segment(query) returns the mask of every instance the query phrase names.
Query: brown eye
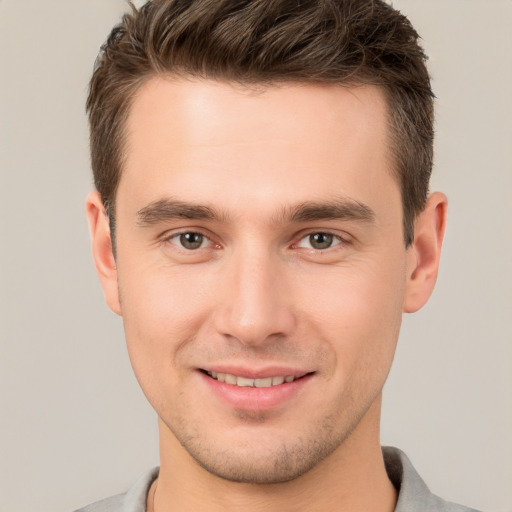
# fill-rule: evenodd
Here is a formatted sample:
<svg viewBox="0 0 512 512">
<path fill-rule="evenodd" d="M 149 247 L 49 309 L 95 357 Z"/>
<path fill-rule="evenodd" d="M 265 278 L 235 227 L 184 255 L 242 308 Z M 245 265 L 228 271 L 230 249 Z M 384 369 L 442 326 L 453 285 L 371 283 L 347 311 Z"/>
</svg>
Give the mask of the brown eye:
<svg viewBox="0 0 512 512">
<path fill-rule="evenodd" d="M 321 250 L 330 248 L 333 245 L 334 237 L 332 234 L 324 233 L 315 233 L 310 235 L 309 236 L 309 243 L 311 247 L 317 250 Z"/>
<path fill-rule="evenodd" d="M 189 232 L 178 235 L 179 239 L 179 244 L 184 248 L 189 250 L 193 250 L 201 248 L 206 240 L 205 236 L 199 233 Z"/>
</svg>

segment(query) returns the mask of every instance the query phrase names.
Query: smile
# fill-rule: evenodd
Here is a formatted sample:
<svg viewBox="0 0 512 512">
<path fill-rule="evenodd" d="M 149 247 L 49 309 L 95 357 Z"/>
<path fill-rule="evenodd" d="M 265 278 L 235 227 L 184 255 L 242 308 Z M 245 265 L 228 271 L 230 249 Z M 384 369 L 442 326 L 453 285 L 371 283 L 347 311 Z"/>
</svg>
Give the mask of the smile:
<svg viewBox="0 0 512 512">
<path fill-rule="evenodd" d="M 249 378 L 230 374 L 211 371 L 207 371 L 206 373 L 215 380 L 239 387 L 249 387 L 266 388 L 281 385 L 284 383 L 290 383 L 304 376 L 305 375 L 275 376 L 263 378 Z"/>
</svg>

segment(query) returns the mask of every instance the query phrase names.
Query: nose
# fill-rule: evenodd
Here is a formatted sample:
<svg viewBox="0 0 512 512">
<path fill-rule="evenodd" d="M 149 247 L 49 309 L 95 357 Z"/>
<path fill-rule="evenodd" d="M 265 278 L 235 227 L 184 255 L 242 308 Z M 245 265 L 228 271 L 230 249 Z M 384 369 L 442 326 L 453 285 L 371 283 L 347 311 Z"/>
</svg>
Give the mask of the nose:
<svg viewBox="0 0 512 512">
<path fill-rule="evenodd" d="M 296 321 L 291 303 L 291 295 L 286 285 L 286 273 L 282 267 L 285 264 L 279 261 L 270 254 L 255 254 L 240 254 L 232 258 L 226 263 L 224 268 L 225 272 L 221 272 L 218 307 L 215 312 L 215 326 L 218 332 L 224 336 L 238 340 L 242 344 L 255 347 L 269 342 L 277 338 L 289 336 L 293 331 Z"/>
</svg>

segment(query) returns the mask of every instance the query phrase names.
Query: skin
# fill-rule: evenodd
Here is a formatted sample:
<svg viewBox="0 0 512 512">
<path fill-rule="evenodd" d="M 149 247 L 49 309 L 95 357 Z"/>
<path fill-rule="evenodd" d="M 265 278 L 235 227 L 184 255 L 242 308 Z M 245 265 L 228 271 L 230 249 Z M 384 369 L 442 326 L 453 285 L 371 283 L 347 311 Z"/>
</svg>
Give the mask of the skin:
<svg viewBox="0 0 512 512">
<path fill-rule="evenodd" d="M 393 511 L 397 495 L 385 472 L 379 442 L 381 394 L 393 358 L 403 312 L 414 312 L 426 302 L 435 284 L 446 215 L 446 197 L 433 193 L 415 223 L 415 242 L 407 249 L 403 243 L 401 194 L 393 173 L 387 130 L 386 104 L 382 90 L 372 86 L 346 88 L 334 85 L 289 84 L 257 89 L 210 81 L 151 78 L 135 97 L 127 124 L 126 160 L 116 198 L 117 258 L 113 259 L 108 220 L 96 191 L 88 197 L 87 207 L 96 265 L 109 307 L 123 318 L 131 362 L 142 389 L 159 416 L 161 472 L 147 502 L 150 510 L 299 510 Z M 269 407 L 251 402 L 234 405 L 212 391 L 212 380 L 201 371 L 214 368 L 230 373 L 257 375 L 271 368 L 308 375 L 293 394 Z M 185 233 L 199 248 L 183 247 Z"/>
</svg>

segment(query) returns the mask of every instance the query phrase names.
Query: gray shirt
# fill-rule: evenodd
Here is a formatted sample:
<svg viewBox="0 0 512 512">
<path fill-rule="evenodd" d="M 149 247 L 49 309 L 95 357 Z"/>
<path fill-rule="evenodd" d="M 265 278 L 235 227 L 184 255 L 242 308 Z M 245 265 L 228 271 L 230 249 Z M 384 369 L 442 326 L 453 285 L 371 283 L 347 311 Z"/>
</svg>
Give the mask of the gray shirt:
<svg viewBox="0 0 512 512">
<path fill-rule="evenodd" d="M 418 474 L 405 454 L 396 448 L 384 447 L 383 451 L 386 468 L 389 477 L 398 492 L 398 499 L 395 512 L 478 512 L 473 509 L 445 501 L 431 493 L 426 485 Z M 158 468 L 154 468 L 138 480 L 127 493 L 114 496 L 87 506 L 74 512 L 146 512 L 146 500 L 151 485 L 158 475 Z"/>
</svg>

